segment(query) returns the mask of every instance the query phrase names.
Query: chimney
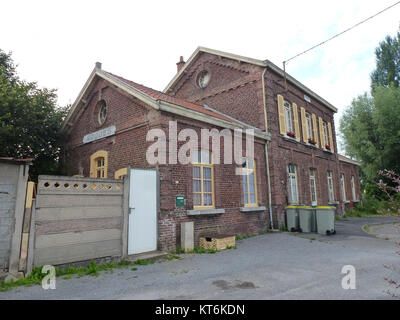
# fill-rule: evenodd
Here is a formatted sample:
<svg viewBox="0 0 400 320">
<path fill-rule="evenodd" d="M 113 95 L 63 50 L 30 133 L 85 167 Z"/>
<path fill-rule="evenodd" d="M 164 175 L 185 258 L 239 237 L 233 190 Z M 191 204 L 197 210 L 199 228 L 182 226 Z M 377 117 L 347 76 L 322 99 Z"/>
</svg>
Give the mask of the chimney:
<svg viewBox="0 0 400 320">
<path fill-rule="evenodd" d="M 185 61 L 183 60 L 183 56 L 180 56 L 180 60 L 177 64 L 177 72 L 179 72 L 185 64 Z"/>
<path fill-rule="evenodd" d="M 95 68 L 98 69 L 100 69 L 101 71 L 102 66 L 101 62 L 96 62 L 95 64 Z"/>
</svg>

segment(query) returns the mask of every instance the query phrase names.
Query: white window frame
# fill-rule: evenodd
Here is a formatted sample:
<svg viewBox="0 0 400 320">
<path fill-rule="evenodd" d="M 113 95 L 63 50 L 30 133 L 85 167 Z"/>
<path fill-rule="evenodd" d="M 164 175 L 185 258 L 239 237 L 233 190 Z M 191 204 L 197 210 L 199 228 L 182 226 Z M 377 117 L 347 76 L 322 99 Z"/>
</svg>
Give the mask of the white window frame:
<svg viewBox="0 0 400 320">
<path fill-rule="evenodd" d="M 325 150 L 325 145 L 329 145 L 332 149 L 332 146 L 330 146 L 328 131 L 328 127 L 326 122 L 323 122 L 323 132 L 324 136 L 325 144 L 323 147 Z"/>
<path fill-rule="evenodd" d="M 299 193 L 298 186 L 297 173 L 297 169 L 296 165 L 290 164 L 287 166 L 288 180 L 288 200 L 289 204 L 298 204 L 299 202 Z M 292 186 L 295 186 L 295 191 L 294 189 Z M 293 170 L 290 169 L 293 168 Z M 290 171 L 295 171 L 293 172 Z"/>
<path fill-rule="evenodd" d="M 345 182 L 345 178 L 344 174 L 341 174 L 341 181 L 342 197 L 344 202 L 347 201 L 346 194 Z"/>
<path fill-rule="evenodd" d="M 314 206 L 318 205 L 317 204 L 317 193 L 316 176 L 316 169 L 314 168 L 310 168 L 310 184 L 311 204 Z M 313 199 L 313 198 L 315 198 L 314 202 Z"/>
<path fill-rule="evenodd" d="M 330 202 L 334 202 L 335 200 L 334 190 L 333 181 L 333 175 L 332 171 L 328 171 L 327 175 L 328 183 L 328 190 L 329 200 Z"/>
<path fill-rule="evenodd" d="M 355 179 L 354 174 L 351 178 L 351 182 L 352 194 L 353 201 L 357 201 L 357 198 L 355 188 Z"/>
<path fill-rule="evenodd" d="M 247 207 L 257 207 L 258 205 L 257 186 L 256 163 L 255 159 L 247 158 L 242 158 L 242 163 L 245 163 L 246 165 L 243 169 L 242 183 L 243 185 L 243 196 L 244 206 Z M 251 196 L 250 187 L 251 183 L 250 182 L 250 178 L 251 174 L 253 174 L 253 178 L 254 182 L 253 181 L 254 193 L 254 202 L 251 202 Z"/>
<path fill-rule="evenodd" d="M 306 120 L 307 132 L 308 138 L 310 138 L 314 140 L 314 134 L 312 124 L 312 119 L 311 114 L 307 112 L 306 115 Z"/>
<path fill-rule="evenodd" d="M 293 110 L 292 106 L 289 102 L 285 101 L 284 100 L 285 115 L 286 127 L 286 131 L 289 132 L 295 132 L 294 128 L 293 119 Z"/>
</svg>

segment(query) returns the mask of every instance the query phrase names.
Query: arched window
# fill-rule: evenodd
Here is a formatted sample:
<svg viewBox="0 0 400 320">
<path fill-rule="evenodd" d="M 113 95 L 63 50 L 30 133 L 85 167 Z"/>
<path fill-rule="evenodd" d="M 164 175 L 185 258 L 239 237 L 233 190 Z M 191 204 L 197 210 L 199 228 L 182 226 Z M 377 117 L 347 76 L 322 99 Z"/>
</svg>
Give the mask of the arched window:
<svg viewBox="0 0 400 320">
<path fill-rule="evenodd" d="M 108 164 L 108 152 L 103 150 L 102 151 L 98 151 L 90 156 L 90 177 L 97 178 L 107 178 Z"/>
<path fill-rule="evenodd" d="M 123 179 L 124 176 L 127 175 L 127 168 L 124 168 L 117 170 L 114 175 L 115 179 Z"/>
</svg>

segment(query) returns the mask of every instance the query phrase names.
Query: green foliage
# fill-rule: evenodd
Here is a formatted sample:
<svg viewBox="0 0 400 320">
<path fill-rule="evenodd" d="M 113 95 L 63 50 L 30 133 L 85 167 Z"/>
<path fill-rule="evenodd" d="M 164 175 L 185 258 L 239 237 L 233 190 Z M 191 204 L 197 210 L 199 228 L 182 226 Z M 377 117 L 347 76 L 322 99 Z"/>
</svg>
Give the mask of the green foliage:
<svg viewBox="0 0 400 320">
<path fill-rule="evenodd" d="M 204 248 L 197 246 L 199 247 L 196 247 L 192 250 L 186 253 L 201 254 L 214 254 L 218 252 L 217 250 L 211 249 L 204 249 Z"/>
<path fill-rule="evenodd" d="M 98 264 L 97 265 L 95 261 L 91 261 L 87 267 L 80 267 L 70 266 L 64 269 L 60 269 L 59 267 L 55 267 L 56 275 L 58 277 L 63 277 L 63 279 L 71 279 L 75 275 L 79 278 L 83 276 L 99 276 L 101 271 L 112 273 L 114 268 L 127 268 L 131 266 L 138 265 L 146 265 L 154 263 L 156 261 L 155 259 L 145 260 L 139 260 L 133 261 L 129 261 L 123 260 L 117 263 L 110 263 Z M 42 273 L 42 267 L 35 267 L 30 275 L 25 278 L 18 279 L 18 280 L 7 283 L 0 281 L 0 292 L 9 290 L 12 288 L 20 286 L 25 286 L 40 285 L 44 277 L 48 274 Z M 131 270 L 136 272 L 137 268 L 136 267 L 132 267 Z M 176 259 L 175 256 L 172 258 L 166 260 Z"/>
<path fill-rule="evenodd" d="M 42 280 L 47 274 L 41 272 L 42 268 L 40 267 L 35 267 L 32 271 L 32 272 L 29 276 L 25 278 L 21 278 L 15 281 L 13 281 L 6 283 L 4 281 L 0 281 L 0 292 L 5 291 L 7 291 L 15 287 L 22 286 L 29 286 L 41 284 Z"/>
<path fill-rule="evenodd" d="M 361 160 L 363 164 L 361 176 L 362 180 L 362 186 L 370 188 L 367 192 L 379 193 L 372 189 L 366 184 L 377 181 L 377 171 L 385 169 L 400 172 L 400 161 L 398 156 L 400 152 L 400 70 L 400 30 L 395 37 L 388 36 L 380 43 L 375 52 L 376 58 L 376 69 L 371 75 L 371 94 L 365 93 L 354 99 L 343 115 L 340 121 L 340 130 L 346 154 L 356 159 Z"/>
<path fill-rule="evenodd" d="M 281 233 L 282 232 L 288 232 L 288 229 L 286 225 L 282 222 L 279 229 Z"/>
<path fill-rule="evenodd" d="M 375 71 L 371 75 L 371 85 L 373 92 L 378 86 L 388 87 L 392 85 L 399 88 L 400 78 L 400 30 L 395 37 L 387 36 L 384 41 L 380 42 L 379 46 L 375 49 L 376 61 L 376 67 Z"/>
<path fill-rule="evenodd" d="M 391 202 L 374 198 L 375 197 L 366 196 L 362 204 L 357 206 L 353 209 L 348 211 L 344 216 L 344 218 L 353 217 L 364 217 L 380 215 L 386 215 L 384 216 L 393 215 L 398 215 L 397 211 L 400 206 L 400 202 Z"/>
<path fill-rule="evenodd" d="M 170 254 L 166 256 L 165 259 L 169 261 L 173 260 L 177 259 L 175 260 L 179 260 L 182 258 L 176 255 Z"/>
<path fill-rule="evenodd" d="M 249 238 L 257 236 L 257 234 L 248 234 L 244 235 L 237 235 L 236 237 L 236 241 L 238 241 Z"/>
<path fill-rule="evenodd" d="M 56 91 L 38 87 L 36 83 L 23 81 L 19 79 L 16 73 L 15 67 L 11 58 L 11 54 L 5 54 L 0 48 L 0 156 L 20 158 L 34 158 L 33 165 L 30 170 L 31 177 L 35 177 L 39 174 L 46 174 L 57 173 L 59 169 L 59 162 L 60 150 L 62 143 L 62 136 L 60 132 L 60 128 L 68 108 L 58 108 L 56 105 L 57 98 Z"/>
<path fill-rule="evenodd" d="M 199 246 L 198 246 L 191 250 L 186 251 L 182 248 L 178 248 L 177 250 L 177 254 L 214 254 L 218 252 L 217 250 L 211 249 L 205 249 Z"/>
<path fill-rule="evenodd" d="M 363 165 L 363 173 L 365 174 L 367 181 L 373 181 L 377 179 L 377 171 L 383 168 L 390 170 L 399 171 L 400 167 L 400 161 L 398 156 L 400 152 L 400 89 L 392 86 L 387 88 L 381 87 L 377 87 L 373 97 L 365 93 L 365 94 L 354 99 L 350 107 L 346 109 L 340 121 L 340 130 L 343 138 L 345 150 L 348 155 L 362 161 Z"/>
</svg>

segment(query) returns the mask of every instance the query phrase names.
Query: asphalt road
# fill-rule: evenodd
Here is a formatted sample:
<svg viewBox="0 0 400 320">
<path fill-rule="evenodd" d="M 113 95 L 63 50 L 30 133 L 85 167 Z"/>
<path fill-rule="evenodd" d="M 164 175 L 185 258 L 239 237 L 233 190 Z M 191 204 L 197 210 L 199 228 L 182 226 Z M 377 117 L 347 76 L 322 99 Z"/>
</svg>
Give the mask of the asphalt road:
<svg viewBox="0 0 400 320">
<path fill-rule="evenodd" d="M 400 275 L 386 269 L 383 265 L 398 266 L 400 262 L 400 257 L 395 253 L 398 249 L 394 241 L 375 238 L 361 230 L 361 226 L 366 223 L 379 224 L 393 222 L 388 219 L 377 220 L 351 219 L 347 221 L 338 221 L 336 225 L 337 235 L 329 236 L 282 233 L 273 233 L 254 237 L 237 242 L 237 249 L 227 250 L 213 254 L 182 255 L 182 259 L 160 262 L 145 266 L 138 266 L 138 270 L 124 269 L 115 269 L 113 274 L 102 273 L 99 277 L 88 276 L 65 280 L 58 277 L 56 290 L 44 290 L 40 286 L 28 287 L 20 287 L 11 291 L 0 293 L 0 299 L 181 299 L 391 299 L 385 291 L 390 288 L 384 277 L 395 277 L 399 280 Z M 341 283 L 344 276 L 341 272 L 344 265 L 353 265 L 356 270 L 356 290 L 343 290 Z"/>
</svg>

